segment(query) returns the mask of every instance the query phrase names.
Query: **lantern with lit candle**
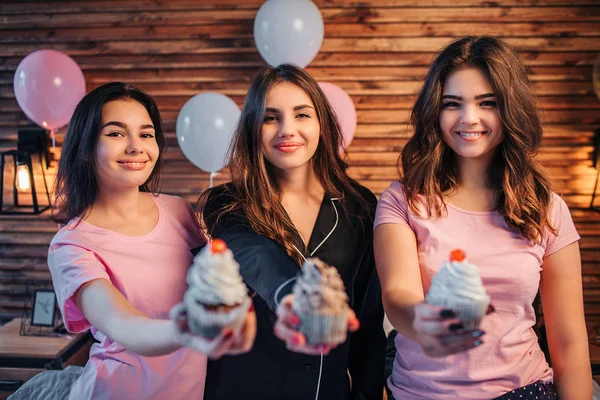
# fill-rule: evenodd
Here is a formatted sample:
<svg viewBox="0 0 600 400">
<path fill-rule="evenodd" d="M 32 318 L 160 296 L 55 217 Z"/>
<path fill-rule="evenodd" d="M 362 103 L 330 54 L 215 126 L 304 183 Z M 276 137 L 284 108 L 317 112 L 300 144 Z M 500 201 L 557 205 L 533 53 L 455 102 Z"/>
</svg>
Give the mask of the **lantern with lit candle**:
<svg viewBox="0 0 600 400">
<path fill-rule="evenodd" d="M 46 170 L 49 165 L 48 160 L 46 131 L 39 129 L 30 129 L 18 131 L 18 141 L 16 150 L 10 150 L 0 153 L 0 205 L 0 214 L 39 214 L 50 207 L 50 197 L 46 177 Z"/>
<path fill-rule="evenodd" d="M 18 191 L 23 192 L 31 189 L 31 180 L 29 176 L 29 169 L 26 164 L 17 162 L 17 178 L 16 187 Z"/>
</svg>

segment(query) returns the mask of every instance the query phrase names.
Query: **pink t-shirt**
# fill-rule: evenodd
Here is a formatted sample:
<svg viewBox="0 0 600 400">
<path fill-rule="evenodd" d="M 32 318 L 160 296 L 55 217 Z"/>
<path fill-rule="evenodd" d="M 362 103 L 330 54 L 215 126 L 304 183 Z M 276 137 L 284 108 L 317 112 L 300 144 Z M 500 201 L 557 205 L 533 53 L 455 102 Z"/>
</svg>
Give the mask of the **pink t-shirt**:
<svg viewBox="0 0 600 400">
<path fill-rule="evenodd" d="M 539 380 L 552 381 L 553 374 L 540 348 L 533 329 L 536 319 L 532 303 L 538 291 L 544 258 L 579 239 L 567 206 L 559 196 L 554 193 L 551 215 L 552 224 L 558 231 L 558 236 L 547 233 L 539 245 L 534 245 L 510 229 L 498 212 L 475 212 L 462 209 L 447 203 L 447 216 L 440 218 L 420 218 L 409 210 L 401 184 L 395 181 L 381 196 L 377 209 L 375 226 L 388 223 L 408 225 L 416 234 L 422 282 L 425 294 L 429 289 L 433 276 L 453 249 L 462 248 L 471 262 L 478 266 L 486 290 L 496 311 L 483 319 L 481 327 L 486 333 L 481 346 L 462 353 L 439 358 L 427 357 L 419 344 L 398 334 L 395 341 L 397 351 L 392 375 L 387 382 L 396 399 L 408 400 L 419 399 L 490 399 Z"/>
<path fill-rule="evenodd" d="M 186 287 L 186 273 L 192 262 L 191 248 L 201 245 L 204 241 L 189 203 L 178 197 L 160 195 L 152 198 L 158 207 L 159 217 L 157 224 L 148 234 L 141 236 L 128 236 L 94 226 L 83 220 L 75 227 L 76 220 L 71 221 L 56 234 L 50 245 L 48 260 L 54 286 L 67 330 L 74 333 L 89 330 L 99 342 L 92 345 L 89 359 L 80 378 L 76 381 L 69 397 L 74 400 L 95 399 L 202 399 L 206 372 L 206 356 L 184 347 L 170 354 L 156 357 L 147 357 L 131 352 L 90 325 L 75 304 L 73 295 L 82 284 L 98 278 L 109 280 L 127 299 L 136 308 L 152 318 L 168 320 L 170 309 L 182 300 Z"/>
</svg>

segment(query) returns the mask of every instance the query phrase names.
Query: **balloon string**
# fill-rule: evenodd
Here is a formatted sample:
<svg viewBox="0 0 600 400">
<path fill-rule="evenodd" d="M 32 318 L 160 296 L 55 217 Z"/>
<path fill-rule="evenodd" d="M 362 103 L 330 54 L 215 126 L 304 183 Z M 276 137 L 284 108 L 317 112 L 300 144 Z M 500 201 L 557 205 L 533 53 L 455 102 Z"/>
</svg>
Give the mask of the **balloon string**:
<svg viewBox="0 0 600 400">
<path fill-rule="evenodd" d="M 212 188 L 213 186 L 213 181 L 215 176 L 216 178 L 217 172 L 212 172 L 210 173 L 209 184 L 209 188 Z"/>
<path fill-rule="evenodd" d="M 51 129 L 50 132 L 50 136 L 52 140 L 52 148 L 54 149 L 56 146 L 55 132 L 54 129 Z"/>
</svg>

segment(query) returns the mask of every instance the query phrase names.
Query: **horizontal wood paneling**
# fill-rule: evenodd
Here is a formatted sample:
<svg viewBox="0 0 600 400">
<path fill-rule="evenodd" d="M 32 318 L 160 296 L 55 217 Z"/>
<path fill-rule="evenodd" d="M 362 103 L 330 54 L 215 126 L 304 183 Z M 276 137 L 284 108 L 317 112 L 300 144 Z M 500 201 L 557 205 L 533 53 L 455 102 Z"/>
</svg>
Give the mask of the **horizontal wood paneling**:
<svg viewBox="0 0 600 400">
<path fill-rule="evenodd" d="M 411 108 L 429 64 L 437 50 L 455 37 L 470 34 L 500 35 L 520 49 L 543 112 L 544 139 L 539 158 L 556 182 L 556 189 L 568 202 L 580 234 L 587 322 L 591 326 L 600 320 L 600 214 L 588 210 L 596 172 L 592 163 L 592 133 L 600 124 L 600 102 L 592 89 L 592 68 L 600 50 L 600 7 L 595 0 L 508 0 L 500 2 L 481 0 L 411 0 L 316 0 L 325 21 L 325 39 L 321 50 L 307 70 L 318 80 L 333 82 L 347 91 L 355 101 L 359 123 L 355 138 L 349 149 L 350 173 L 379 195 L 396 176 L 396 159 L 411 132 L 407 124 Z M 35 50 L 50 48 L 66 52 L 83 68 L 88 90 L 111 80 L 127 81 L 154 95 L 164 118 L 167 140 L 165 192 L 180 195 L 193 202 L 208 185 L 208 175 L 191 165 L 179 150 L 174 134 L 177 113 L 189 98 L 202 91 L 217 91 L 230 96 L 241 106 L 252 76 L 264 63 L 255 48 L 252 35 L 254 17 L 263 0 L 173 1 L 152 0 L 40 1 L 1 1 L 0 6 L 0 121 L 0 150 L 15 146 L 17 128 L 33 126 L 17 105 L 12 86 L 14 71 L 23 57 Z M 20 315 L 25 280 L 34 278 L 49 279 L 46 262 L 47 245 L 57 229 L 46 215 L 20 218 L 0 216 L 0 318 Z M 218 173 L 215 184 L 228 180 L 227 170 Z M 59 156 L 64 128 L 58 132 L 56 156 Z M 55 166 L 49 170 L 51 180 L 56 172 Z"/>
<path fill-rule="evenodd" d="M 600 21 L 600 15 L 597 6 L 586 6 L 540 7 L 530 6 L 520 7 L 516 6 L 508 7 L 431 7 L 427 8 L 411 6 L 387 7 L 376 7 L 376 0 L 368 7 L 341 7 L 321 8 L 324 23 L 401 23 L 406 21 L 415 22 L 476 22 L 492 21 L 501 23 L 537 21 L 541 22 L 576 21 L 581 22 Z M 212 8 L 197 10 L 193 9 L 177 10 L 155 10 L 150 12 L 145 10 L 116 12 L 109 8 L 96 9 L 96 12 L 74 13 L 35 13 L 7 15 L 2 24 L 7 28 L 17 29 L 47 27 L 69 27 L 75 23 L 91 27 L 108 27 L 125 25 L 144 26 L 159 24 L 163 26 L 176 25 L 197 25 L 221 23 L 238 23 L 242 20 L 252 23 L 256 9 L 220 9 Z"/>
<path fill-rule="evenodd" d="M 199 54 L 230 53 L 231 49 L 235 49 L 236 53 L 256 53 L 252 38 L 228 39 L 199 39 L 169 40 L 131 40 L 109 41 L 92 41 L 75 45 L 63 42 L 53 43 L 51 48 L 76 55 L 120 54 L 138 51 L 144 54 Z M 391 38 L 356 38 L 332 38 L 323 42 L 322 51 L 327 52 L 435 52 L 450 41 L 452 37 L 413 37 Z M 585 51 L 591 48 L 600 48 L 600 39 L 596 37 L 574 38 L 507 38 L 506 41 L 526 51 L 534 51 L 543 48 L 549 51 Z M 24 56 L 40 48 L 39 44 L 25 43 L 9 43 L 3 46 L 3 52 L 8 56 Z"/>
<path fill-rule="evenodd" d="M 498 23 L 464 22 L 460 23 L 446 22 L 435 23 L 429 22 L 411 22 L 376 24 L 336 23 L 326 24 L 326 34 L 332 38 L 347 38 L 384 37 L 388 38 L 409 37 L 449 37 L 472 34 L 476 32 L 486 31 L 486 34 L 528 38 L 532 36 L 541 37 L 592 37 L 600 35 L 600 25 L 595 22 L 583 22 L 573 23 L 553 22 Z M 103 27 L 79 28 L 51 28 L 15 29 L 7 31 L 3 39 L 4 43 L 36 43 L 42 40 L 48 43 L 58 43 L 82 40 L 95 41 L 125 41 L 129 38 L 142 38 L 146 40 L 227 39 L 252 38 L 252 20 L 242 24 L 221 26 L 213 25 L 172 26 L 120 26 L 107 29 Z"/>
</svg>

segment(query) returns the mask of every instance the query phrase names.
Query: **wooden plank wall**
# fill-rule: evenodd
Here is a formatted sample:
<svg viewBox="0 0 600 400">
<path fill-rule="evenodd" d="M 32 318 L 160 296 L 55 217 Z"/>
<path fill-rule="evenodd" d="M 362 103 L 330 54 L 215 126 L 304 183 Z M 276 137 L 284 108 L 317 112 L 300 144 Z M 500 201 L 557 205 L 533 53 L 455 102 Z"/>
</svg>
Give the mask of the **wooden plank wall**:
<svg viewBox="0 0 600 400">
<path fill-rule="evenodd" d="M 325 21 L 325 38 L 321 51 L 307 69 L 317 80 L 335 82 L 351 95 L 357 107 L 359 124 L 355 138 L 349 150 L 351 174 L 379 195 L 396 176 L 395 163 L 400 150 L 411 133 L 406 126 L 409 111 L 428 65 L 436 51 L 455 37 L 470 34 L 501 35 L 521 50 L 544 111 L 545 144 L 539 156 L 557 182 L 557 190 L 568 201 L 581 236 L 587 320 L 591 327 L 600 319 L 600 214 L 588 210 L 596 170 L 592 168 L 592 133 L 600 124 L 600 102 L 594 94 L 592 82 L 593 65 L 600 49 L 600 7 L 596 0 L 507 0 L 500 2 L 484 0 L 316 0 Z M 170 148 L 167 154 L 165 192 L 183 196 L 193 202 L 208 185 L 208 175 L 192 166 L 178 149 L 174 134 L 175 121 L 179 110 L 188 99 L 201 91 L 214 90 L 230 96 L 241 105 L 251 77 L 264 64 L 253 44 L 253 21 L 261 0 L 79 1 L 55 1 L 43 2 L 25 0 L 0 3 L 0 150 L 15 146 L 17 128 L 32 126 L 15 101 L 12 85 L 14 72 L 21 59 L 34 50 L 49 48 L 66 52 L 82 67 L 89 91 L 104 82 L 116 80 L 132 83 L 156 97 L 165 122 Z M 19 315 L 22 302 L 23 283 L 30 278 L 49 279 L 45 257 L 48 244 L 57 227 L 44 215 L 24 218 L 0 217 L 0 319 Z M 215 183 L 224 182 L 227 174 L 220 174 Z"/>
</svg>

